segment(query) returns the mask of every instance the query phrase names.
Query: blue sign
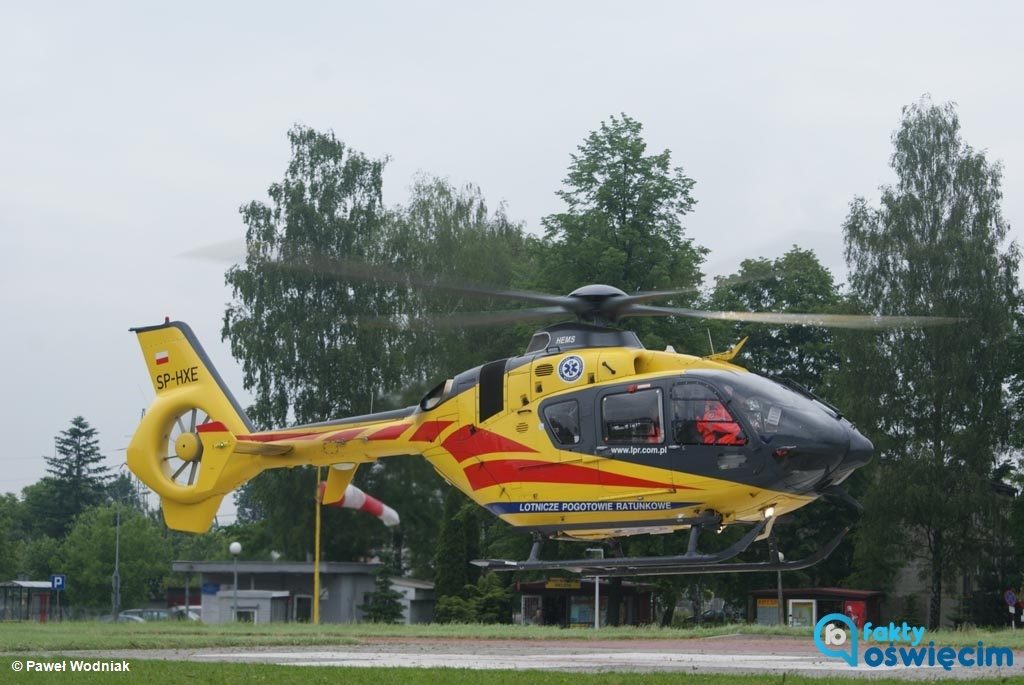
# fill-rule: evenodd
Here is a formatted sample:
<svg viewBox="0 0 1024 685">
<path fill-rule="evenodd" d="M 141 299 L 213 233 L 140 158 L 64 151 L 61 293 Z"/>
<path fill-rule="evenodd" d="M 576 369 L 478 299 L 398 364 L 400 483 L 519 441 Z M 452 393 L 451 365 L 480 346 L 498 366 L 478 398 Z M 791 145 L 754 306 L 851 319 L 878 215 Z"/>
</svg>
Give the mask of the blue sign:
<svg viewBox="0 0 1024 685">
<path fill-rule="evenodd" d="M 63 591 L 66 586 L 66 575 L 62 574 L 55 574 L 51 576 L 51 589 L 54 591 Z"/>
<path fill-rule="evenodd" d="M 1004 595 L 1004 599 L 1007 604 L 1012 607 L 1016 605 L 1017 601 L 1016 594 L 1011 590 L 1007 590 Z"/>
</svg>

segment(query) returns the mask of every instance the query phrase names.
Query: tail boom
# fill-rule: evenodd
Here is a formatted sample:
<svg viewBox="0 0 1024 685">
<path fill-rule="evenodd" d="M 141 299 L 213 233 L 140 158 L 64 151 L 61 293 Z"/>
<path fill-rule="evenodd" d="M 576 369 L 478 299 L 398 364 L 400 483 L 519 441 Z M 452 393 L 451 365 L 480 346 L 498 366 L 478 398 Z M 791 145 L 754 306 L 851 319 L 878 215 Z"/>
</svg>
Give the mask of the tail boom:
<svg viewBox="0 0 1024 685">
<path fill-rule="evenodd" d="M 258 432 L 221 379 L 190 328 L 182 322 L 166 322 L 162 325 L 132 329 L 137 335 L 156 396 L 126 450 L 128 466 L 136 476 L 159 496 L 168 527 L 200 533 L 208 529 L 224 496 L 266 469 L 307 465 L 335 465 L 354 471 L 359 464 L 390 456 L 423 454 L 454 421 L 431 421 L 416 407 L 282 430 Z"/>
</svg>

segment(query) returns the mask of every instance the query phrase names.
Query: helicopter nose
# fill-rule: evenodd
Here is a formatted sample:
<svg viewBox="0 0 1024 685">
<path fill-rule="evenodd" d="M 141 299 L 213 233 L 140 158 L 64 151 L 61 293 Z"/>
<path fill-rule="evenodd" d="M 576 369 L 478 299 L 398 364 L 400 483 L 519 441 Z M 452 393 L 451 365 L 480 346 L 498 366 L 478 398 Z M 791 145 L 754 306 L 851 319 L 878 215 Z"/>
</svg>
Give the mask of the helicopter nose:
<svg viewBox="0 0 1024 685">
<path fill-rule="evenodd" d="M 867 464 L 872 459 L 874 448 L 872 442 L 864 436 L 851 425 L 849 428 L 849 448 L 846 456 L 843 461 L 843 466 L 852 469 L 860 467 Z"/>
</svg>

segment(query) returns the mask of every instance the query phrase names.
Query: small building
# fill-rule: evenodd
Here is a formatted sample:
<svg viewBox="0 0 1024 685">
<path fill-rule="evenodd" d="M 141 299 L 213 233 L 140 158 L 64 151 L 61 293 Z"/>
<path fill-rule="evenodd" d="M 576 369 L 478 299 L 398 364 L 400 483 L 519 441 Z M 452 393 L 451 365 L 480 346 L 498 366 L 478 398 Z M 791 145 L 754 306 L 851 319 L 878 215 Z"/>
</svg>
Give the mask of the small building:
<svg viewBox="0 0 1024 685">
<path fill-rule="evenodd" d="M 187 575 L 183 594 L 175 593 L 175 601 L 185 605 L 201 604 L 201 619 L 207 623 L 225 623 L 234 620 L 258 623 L 273 622 L 303 622 L 312 620 L 314 563 L 310 562 L 283 562 L 237 561 L 238 582 L 237 593 L 234 584 L 235 562 L 173 561 L 172 571 Z M 358 609 L 375 589 L 375 574 L 383 565 L 378 563 L 341 562 L 320 562 L 320 620 L 324 623 L 349 623 L 361 621 L 364 613 Z M 402 594 L 405 622 L 428 622 L 432 619 L 434 599 L 433 584 L 427 581 L 392 577 L 392 587 Z"/>
<path fill-rule="evenodd" d="M 435 601 L 434 582 L 404 577 L 391 577 L 392 589 L 403 595 L 402 603 L 403 605 L 404 623 L 408 624 L 423 623 L 430 623 L 433 619 Z"/>
<path fill-rule="evenodd" d="M 549 578 L 544 580 L 515 583 L 518 600 L 513 618 L 514 624 L 555 625 L 565 627 L 594 626 L 595 588 L 593 579 L 565 578 Z M 620 591 L 621 602 L 619 625 L 640 625 L 652 623 L 653 618 L 654 592 L 652 586 L 626 581 L 622 581 Z M 609 594 L 612 588 L 607 579 L 600 579 L 598 592 L 599 598 L 600 625 L 606 625 Z"/>
<path fill-rule="evenodd" d="M 16 580 L 0 583 L 0 621 L 33 621 L 44 622 L 64 619 L 66 608 L 61 605 L 61 593 L 53 590 L 50 581 Z"/>
<path fill-rule="evenodd" d="M 866 622 L 878 623 L 880 619 L 880 606 L 883 594 L 879 591 L 858 590 L 841 588 L 784 588 L 782 592 L 787 625 L 803 627 L 814 626 L 820 617 L 833 613 L 849 616 L 859 628 Z M 778 588 L 753 590 L 748 595 L 748 617 L 758 624 L 773 625 L 778 624 Z"/>
</svg>

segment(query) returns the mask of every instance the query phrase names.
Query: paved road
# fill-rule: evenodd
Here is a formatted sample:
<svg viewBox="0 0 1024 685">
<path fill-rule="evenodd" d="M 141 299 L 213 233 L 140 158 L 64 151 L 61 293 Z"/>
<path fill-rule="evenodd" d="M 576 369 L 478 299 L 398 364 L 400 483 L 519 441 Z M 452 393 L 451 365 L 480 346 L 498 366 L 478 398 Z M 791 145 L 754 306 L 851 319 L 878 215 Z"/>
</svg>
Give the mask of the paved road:
<svg viewBox="0 0 1024 685">
<path fill-rule="evenodd" d="M 843 661 L 825 658 L 805 639 L 777 637 L 755 637 L 738 635 L 694 640 L 572 640 L 552 642 L 528 641 L 460 640 L 366 638 L 358 645 L 308 647 L 214 648 L 194 650 L 148 650 L 90 653 L 94 656 L 136 659 L 182 659 L 200 662 L 220 661 L 269 663 L 298 666 L 395 667 L 444 667 L 474 669 L 536 669 L 566 671 L 588 671 L 742 673 L 779 674 L 784 672 L 813 676 L 896 677 L 912 680 L 979 677 L 1024 676 L 1024 652 L 1015 652 L 1013 668 L 956 668 L 947 672 L 940 667 L 908 668 L 851 668 Z"/>
</svg>

